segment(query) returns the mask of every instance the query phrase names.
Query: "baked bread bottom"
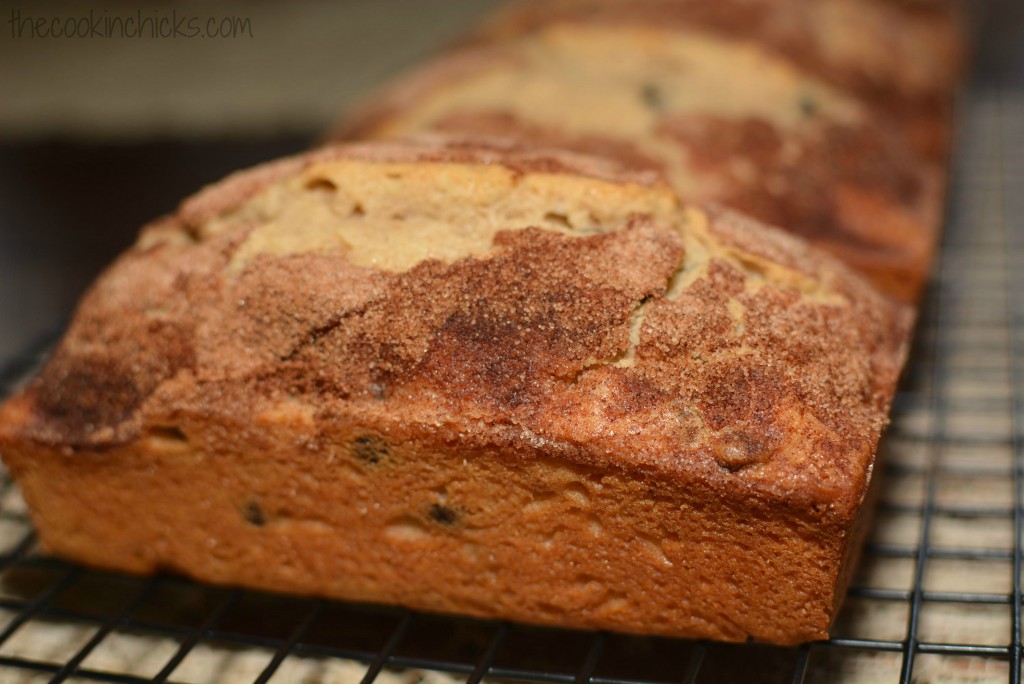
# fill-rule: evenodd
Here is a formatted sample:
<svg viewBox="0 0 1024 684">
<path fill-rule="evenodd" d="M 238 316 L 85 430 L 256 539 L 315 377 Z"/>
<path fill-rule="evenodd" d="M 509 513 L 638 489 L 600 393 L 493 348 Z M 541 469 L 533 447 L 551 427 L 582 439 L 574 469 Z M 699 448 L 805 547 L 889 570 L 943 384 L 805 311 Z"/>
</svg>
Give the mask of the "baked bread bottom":
<svg viewBox="0 0 1024 684">
<path fill-rule="evenodd" d="M 25 494 L 44 546 L 55 553 L 101 567 L 141 573 L 168 568 L 207 581 L 563 626 L 789 644 L 826 636 L 849 577 L 868 514 L 875 451 L 905 354 L 911 315 L 836 262 L 783 234 L 721 210 L 684 208 L 652 174 L 569 153 L 435 141 L 331 148 L 239 174 L 187 201 L 176 215 L 153 224 L 87 294 L 66 336 L 38 378 L 0 408 L 0 452 Z"/>
</svg>

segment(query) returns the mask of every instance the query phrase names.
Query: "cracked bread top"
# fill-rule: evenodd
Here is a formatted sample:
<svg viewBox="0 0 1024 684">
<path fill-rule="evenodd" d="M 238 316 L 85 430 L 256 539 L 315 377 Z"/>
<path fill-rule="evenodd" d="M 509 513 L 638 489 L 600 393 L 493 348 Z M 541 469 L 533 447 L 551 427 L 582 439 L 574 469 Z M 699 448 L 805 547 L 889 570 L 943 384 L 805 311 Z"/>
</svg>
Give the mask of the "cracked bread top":
<svg viewBox="0 0 1024 684">
<path fill-rule="evenodd" d="M 534 455 L 631 470 L 771 506 L 788 505 L 815 519 L 850 520 L 861 500 L 906 348 L 911 315 L 832 259 L 788 236 L 721 209 L 684 208 L 654 174 L 570 153 L 426 138 L 416 142 L 331 147 L 237 174 L 185 201 L 177 213 L 147 226 L 137 243 L 98 280 L 81 304 L 68 331 L 39 377 L 0 409 L 0 448 L 16 443 L 63 449 L 88 459 L 109 446 L 144 440 L 190 416 L 215 430 L 245 429 L 300 417 L 312 446 L 339 423 L 469 457 L 484 451 L 512 459 Z"/>
</svg>

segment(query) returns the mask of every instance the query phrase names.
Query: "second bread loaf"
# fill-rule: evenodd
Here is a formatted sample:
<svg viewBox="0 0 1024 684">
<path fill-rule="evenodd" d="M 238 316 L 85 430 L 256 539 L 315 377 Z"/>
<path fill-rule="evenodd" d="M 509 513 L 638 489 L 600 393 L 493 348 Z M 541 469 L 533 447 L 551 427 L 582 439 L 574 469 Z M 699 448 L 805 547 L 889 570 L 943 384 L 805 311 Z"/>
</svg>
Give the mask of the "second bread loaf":
<svg viewBox="0 0 1024 684">
<path fill-rule="evenodd" d="M 338 137 L 385 138 L 436 129 L 466 135 L 509 137 L 530 143 L 618 157 L 660 169 L 685 201 L 718 201 L 804 238 L 867 274 L 883 290 L 902 301 L 916 301 L 927 278 L 941 220 L 952 91 L 959 69 L 961 45 L 945 13 L 874 0 L 726 0 L 711 2 L 700 0 L 544 0 L 503 15 L 464 44 L 400 80 L 338 130 Z"/>
</svg>

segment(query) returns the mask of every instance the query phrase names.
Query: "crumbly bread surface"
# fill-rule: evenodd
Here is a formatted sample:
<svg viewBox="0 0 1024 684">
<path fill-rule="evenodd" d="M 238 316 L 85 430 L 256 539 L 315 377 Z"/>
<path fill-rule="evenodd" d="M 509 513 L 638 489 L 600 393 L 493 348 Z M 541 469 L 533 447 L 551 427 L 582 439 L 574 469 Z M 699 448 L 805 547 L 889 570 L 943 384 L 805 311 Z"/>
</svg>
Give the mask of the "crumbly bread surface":
<svg viewBox="0 0 1024 684">
<path fill-rule="evenodd" d="M 846 584 L 867 514 L 874 455 L 906 348 L 911 315 L 842 266 L 793 238 L 719 208 L 684 208 L 654 174 L 570 153 L 430 139 L 415 143 L 336 146 L 236 175 L 185 202 L 176 214 L 151 225 L 93 287 L 41 375 L 0 409 L 0 453 L 23 489 L 43 544 L 53 552 L 101 567 L 137 572 L 171 568 L 202 580 L 550 624 L 695 637 L 792 643 L 826 636 Z"/>
<path fill-rule="evenodd" d="M 916 301 L 926 280 L 940 222 L 952 87 L 960 60 L 953 22 L 895 3 L 834 0 L 819 3 L 734 0 L 713 3 L 683 0 L 558 0 L 534 3 L 502 16 L 466 44 L 398 81 L 337 130 L 336 138 L 387 138 L 433 129 L 468 135 L 500 136 L 622 158 L 662 170 L 681 197 L 691 202 L 720 202 L 809 240 L 867 274 L 886 292 L 904 301 Z"/>
</svg>

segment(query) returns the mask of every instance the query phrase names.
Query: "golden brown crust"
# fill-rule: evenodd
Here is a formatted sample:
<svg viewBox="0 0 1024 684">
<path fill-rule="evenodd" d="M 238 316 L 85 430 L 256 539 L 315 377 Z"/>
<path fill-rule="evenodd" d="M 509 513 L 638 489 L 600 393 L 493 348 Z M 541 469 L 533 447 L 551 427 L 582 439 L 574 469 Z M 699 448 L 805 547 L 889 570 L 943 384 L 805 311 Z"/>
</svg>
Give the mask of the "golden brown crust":
<svg viewBox="0 0 1024 684">
<path fill-rule="evenodd" d="M 920 164 L 901 139 L 885 129 L 811 121 L 801 129 L 787 131 L 756 118 L 745 119 L 692 115 L 666 118 L 657 129 L 667 148 L 678 147 L 678 154 L 685 155 L 689 168 L 702 179 L 703 188 L 685 188 L 681 193 L 692 201 L 721 203 L 804 238 L 869 276 L 882 290 L 905 302 L 918 299 L 938 237 L 941 188 L 935 174 L 921 172 Z M 508 113 L 462 113 L 436 121 L 437 130 L 484 138 L 519 140 L 622 160 L 634 166 L 666 172 L 663 164 L 624 140 L 597 136 L 577 136 L 525 122 Z"/>
<path fill-rule="evenodd" d="M 731 120 L 700 115 L 666 120 L 662 128 L 663 135 L 679 144 L 697 173 L 720 180 L 709 198 L 807 239 L 867 275 L 885 291 L 904 301 L 914 301 L 919 297 L 938 237 L 942 191 L 936 174 L 926 172 L 901 139 L 886 128 L 812 121 L 797 131 L 783 132 L 759 119 Z"/>
<path fill-rule="evenodd" d="M 94 285 L 42 375 L 0 409 L 0 449 L 31 505 L 43 540 L 52 550 L 92 563 L 138 572 L 168 566 L 207 580 L 558 624 L 738 640 L 752 637 L 782 643 L 824 636 L 834 614 L 879 439 L 906 347 L 911 314 L 805 243 L 719 208 L 680 209 L 667 188 L 630 181 L 645 176 L 622 169 L 613 183 L 606 162 L 572 155 L 452 143 L 332 147 L 236 176 L 185 202 L 177 215 L 158 223 Z M 267 232 L 292 215 L 330 235 L 367 223 L 416 235 L 476 204 L 498 225 L 456 223 L 451 231 L 488 231 L 488 248 L 399 268 L 359 265 L 366 251 L 272 241 Z M 399 195 L 375 195 L 393 174 L 405 203 L 402 217 L 392 217 Z M 551 577 L 558 558 L 576 564 L 574 573 Z M 630 215 L 607 213 L 603 198 L 614 196 Z M 447 185 L 444 174 L 460 174 L 463 184 Z"/>
</svg>

